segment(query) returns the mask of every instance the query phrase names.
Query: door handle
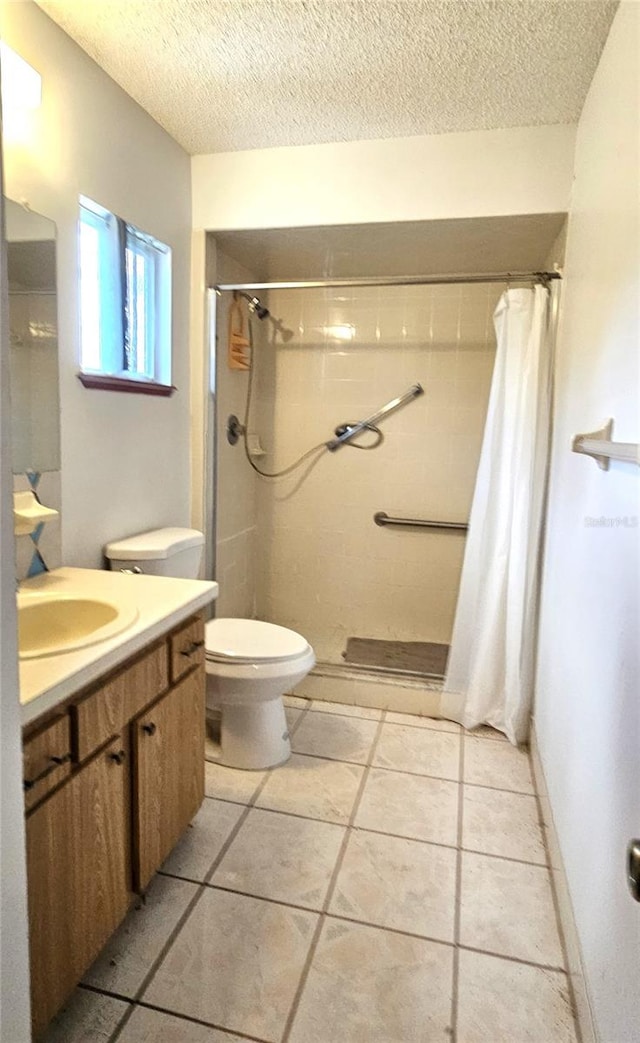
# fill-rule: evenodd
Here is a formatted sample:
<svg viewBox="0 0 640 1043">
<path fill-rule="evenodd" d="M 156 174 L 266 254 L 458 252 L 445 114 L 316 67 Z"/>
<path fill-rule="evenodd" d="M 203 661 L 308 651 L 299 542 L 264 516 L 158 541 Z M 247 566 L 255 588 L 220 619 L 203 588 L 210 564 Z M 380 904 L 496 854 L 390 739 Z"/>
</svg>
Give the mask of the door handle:
<svg viewBox="0 0 640 1043">
<path fill-rule="evenodd" d="M 636 901 L 640 901 L 640 839 L 631 839 L 628 845 L 627 852 L 627 873 L 628 885 L 632 895 Z"/>
<path fill-rule="evenodd" d="M 142 731 L 146 734 L 150 736 L 154 735 L 157 729 L 156 723 L 150 722 L 142 725 Z"/>
<path fill-rule="evenodd" d="M 126 755 L 124 750 L 119 750 L 121 751 L 110 753 L 108 758 L 118 765 L 122 765 L 125 761 Z"/>
</svg>

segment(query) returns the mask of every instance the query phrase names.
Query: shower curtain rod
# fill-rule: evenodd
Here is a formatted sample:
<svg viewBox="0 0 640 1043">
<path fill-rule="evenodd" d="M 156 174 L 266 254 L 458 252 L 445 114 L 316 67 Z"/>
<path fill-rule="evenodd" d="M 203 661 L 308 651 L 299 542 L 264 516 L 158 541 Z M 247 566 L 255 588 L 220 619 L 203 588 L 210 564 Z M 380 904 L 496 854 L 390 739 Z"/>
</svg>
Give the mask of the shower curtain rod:
<svg viewBox="0 0 640 1043">
<path fill-rule="evenodd" d="M 237 290 L 254 291 L 300 289 L 394 286 L 508 282 L 540 282 L 544 284 L 562 278 L 559 272 L 536 271 L 538 272 L 520 272 L 469 274 L 446 274 L 426 276 L 368 277 L 354 279 L 332 279 L 280 282 L 266 282 L 219 284 L 212 287 L 217 292 Z"/>
</svg>

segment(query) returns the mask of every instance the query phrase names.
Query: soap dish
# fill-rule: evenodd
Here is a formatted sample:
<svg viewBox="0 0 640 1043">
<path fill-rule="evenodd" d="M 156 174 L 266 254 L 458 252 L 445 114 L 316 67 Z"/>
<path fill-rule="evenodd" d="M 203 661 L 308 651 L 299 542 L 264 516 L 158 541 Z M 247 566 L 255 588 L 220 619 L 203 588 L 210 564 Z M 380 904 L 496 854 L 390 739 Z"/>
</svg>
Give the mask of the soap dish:
<svg viewBox="0 0 640 1043">
<path fill-rule="evenodd" d="M 14 492 L 14 532 L 16 536 L 28 535 L 35 531 L 39 524 L 49 521 L 58 516 L 58 511 L 44 506 L 37 499 L 33 491 Z"/>
</svg>

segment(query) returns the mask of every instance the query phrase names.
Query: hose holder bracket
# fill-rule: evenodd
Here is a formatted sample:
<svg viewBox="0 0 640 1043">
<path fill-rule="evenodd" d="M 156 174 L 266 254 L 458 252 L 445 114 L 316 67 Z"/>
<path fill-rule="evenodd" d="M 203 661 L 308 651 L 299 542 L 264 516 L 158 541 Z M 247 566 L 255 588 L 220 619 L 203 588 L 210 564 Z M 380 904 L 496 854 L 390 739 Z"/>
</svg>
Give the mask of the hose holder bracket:
<svg viewBox="0 0 640 1043">
<path fill-rule="evenodd" d="M 236 415 L 233 414 L 228 417 L 226 431 L 227 439 L 230 445 L 236 445 L 239 440 L 244 434 L 245 429 Z"/>
</svg>

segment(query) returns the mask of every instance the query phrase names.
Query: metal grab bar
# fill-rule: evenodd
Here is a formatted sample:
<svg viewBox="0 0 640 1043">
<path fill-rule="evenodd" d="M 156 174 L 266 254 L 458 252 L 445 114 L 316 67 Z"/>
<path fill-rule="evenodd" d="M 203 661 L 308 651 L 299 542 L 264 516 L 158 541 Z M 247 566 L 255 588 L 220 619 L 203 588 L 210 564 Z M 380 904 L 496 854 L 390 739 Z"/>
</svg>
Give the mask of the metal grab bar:
<svg viewBox="0 0 640 1043">
<path fill-rule="evenodd" d="M 381 526 L 397 526 L 426 528 L 440 530 L 448 530 L 465 532 L 469 529 L 467 523 L 428 520 L 422 519 L 401 518 L 391 517 L 384 511 L 379 511 L 374 514 L 373 519 L 376 525 Z"/>
<path fill-rule="evenodd" d="M 374 427 L 384 417 L 420 395 L 424 394 L 424 390 L 420 384 L 416 382 L 408 391 L 389 402 L 374 414 L 352 425 L 344 425 L 339 435 L 325 444 L 328 450 L 333 452 L 363 431 Z"/>
</svg>

